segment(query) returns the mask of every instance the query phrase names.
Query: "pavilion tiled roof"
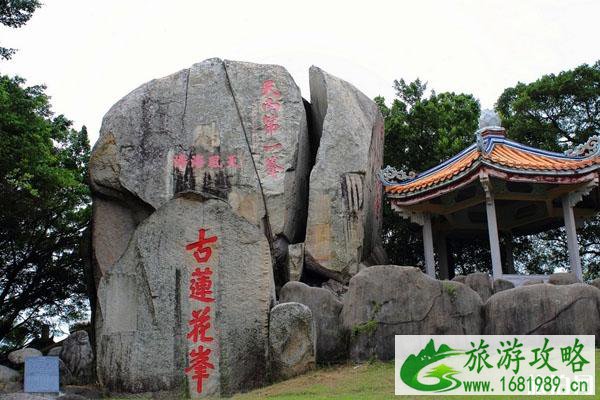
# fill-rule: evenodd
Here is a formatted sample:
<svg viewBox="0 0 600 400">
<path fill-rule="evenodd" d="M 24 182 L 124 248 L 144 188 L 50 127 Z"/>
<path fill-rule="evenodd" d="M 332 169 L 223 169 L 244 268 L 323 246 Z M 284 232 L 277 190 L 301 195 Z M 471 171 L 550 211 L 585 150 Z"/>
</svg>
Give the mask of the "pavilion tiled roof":
<svg viewBox="0 0 600 400">
<path fill-rule="evenodd" d="M 430 191 L 449 184 L 466 176 L 470 176 L 481 168 L 489 168 L 515 174 L 568 176 L 581 174 L 600 169 L 600 146 L 596 137 L 591 154 L 579 155 L 569 155 L 542 150 L 524 145 L 506 138 L 502 130 L 485 135 L 477 134 L 477 142 L 450 159 L 435 167 L 413 176 L 406 176 L 391 178 L 382 171 L 381 178 L 386 192 L 395 197 L 407 197 Z"/>
</svg>

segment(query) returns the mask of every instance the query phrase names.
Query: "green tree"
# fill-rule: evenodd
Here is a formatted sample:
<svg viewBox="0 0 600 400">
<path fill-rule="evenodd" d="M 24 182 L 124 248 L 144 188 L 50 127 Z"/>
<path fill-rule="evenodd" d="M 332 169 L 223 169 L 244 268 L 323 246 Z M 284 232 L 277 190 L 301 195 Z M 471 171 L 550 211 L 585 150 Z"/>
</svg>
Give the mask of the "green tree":
<svg viewBox="0 0 600 400">
<path fill-rule="evenodd" d="M 584 64 L 574 69 L 544 76 L 529 84 L 519 82 L 514 87 L 506 88 L 497 101 L 496 108 L 509 137 L 517 141 L 537 147 L 555 151 L 562 151 L 571 146 L 583 143 L 591 136 L 600 133 L 600 60 L 591 66 Z"/>
<path fill-rule="evenodd" d="M 0 0 L 0 23 L 8 27 L 14 28 L 18 28 L 26 24 L 32 16 L 34 12 L 42 4 L 37 0 Z M 10 59 L 17 50 L 10 48 L 0 47 L 0 58 L 6 60 Z"/>
<path fill-rule="evenodd" d="M 509 138 L 532 146 L 555 151 L 563 151 L 569 147 L 584 143 L 592 136 L 600 134 L 600 60 L 592 65 L 583 64 L 573 69 L 555 74 L 545 75 L 531 83 L 517 83 L 514 87 L 506 88 L 498 100 L 496 107 Z M 533 273 L 550 273 L 557 267 L 569 268 L 566 236 L 563 227 L 534 235 L 518 238 L 515 249 L 515 259 L 523 269 Z M 586 221 L 578 232 L 585 278 L 590 279 L 600 276 L 600 215 Z"/>
<path fill-rule="evenodd" d="M 85 127 L 78 131 L 71 129 L 71 123 L 63 116 L 53 116 L 43 85 L 26 87 L 23 79 L 0 76 L 0 345 L 5 348 L 20 345 L 35 334 L 41 323 L 56 325 L 60 319 L 71 320 L 79 318 L 86 308 L 85 262 L 78 249 L 90 216 L 89 195 L 85 179 L 90 148 Z"/>
<path fill-rule="evenodd" d="M 471 95 L 466 94 L 444 93 L 437 94 L 433 91 L 426 97 L 427 85 L 418 79 L 413 82 L 407 83 L 402 79 L 394 82 L 396 97 L 390 107 L 386 106 L 384 98 L 378 96 L 375 100 L 385 118 L 385 132 L 384 163 L 406 171 L 421 172 L 436 165 L 453 156 L 474 142 L 474 133 L 477 129 L 480 110 L 479 102 Z M 384 207 L 383 230 L 384 245 L 392 262 L 401 265 L 423 265 L 421 229 L 395 214 L 386 202 Z M 473 268 L 478 262 L 461 257 L 461 265 L 457 265 L 460 272 L 462 267 Z"/>
</svg>

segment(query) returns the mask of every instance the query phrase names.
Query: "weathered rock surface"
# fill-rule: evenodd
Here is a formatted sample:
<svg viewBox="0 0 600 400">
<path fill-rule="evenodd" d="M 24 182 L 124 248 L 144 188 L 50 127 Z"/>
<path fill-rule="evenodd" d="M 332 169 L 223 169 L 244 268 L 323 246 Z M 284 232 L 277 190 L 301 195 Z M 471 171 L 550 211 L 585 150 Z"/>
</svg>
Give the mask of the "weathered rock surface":
<svg viewBox="0 0 600 400">
<path fill-rule="evenodd" d="M 347 346 L 348 332 L 342 325 L 340 316 L 342 309 L 342 304 L 333 293 L 326 289 L 316 287 L 312 287 L 300 282 L 289 282 L 280 290 L 280 300 L 282 303 L 295 302 L 305 305 L 311 310 L 313 319 L 316 327 L 316 341 L 317 345 L 316 354 L 317 361 L 321 363 L 336 362 L 347 359 Z"/>
<path fill-rule="evenodd" d="M 0 400 L 45 400 L 49 399 L 47 397 L 29 393 L 7 393 L 9 394 L 4 394 L 0 395 Z"/>
<path fill-rule="evenodd" d="M 226 201 L 215 198 L 205 198 L 192 193 L 170 200 L 138 226 L 125 253 L 101 279 L 98 290 L 97 370 L 100 381 L 111 390 L 137 392 L 181 389 L 186 379 L 185 369 L 189 366 L 188 355 L 199 346 L 189 336 L 193 311 L 207 311 L 209 325 L 205 334 L 215 340 L 202 344 L 211 349 L 208 360 L 214 367 L 207 370 L 209 377 L 203 380 L 203 394 L 228 394 L 258 386 L 266 381 L 269 310 L 274 291 L 269 246 L 261 228 L 235 213 Z M 216 237 L 216 242 L 203 244 L 207 249 L 186 250 L 186 246 L 199 240 L 200 230 L 205 228 L 204 239 Z M 201 287 L 202 299 L 211 298 L 214 302 L 202 302 L 192 295 L 192 287 Z M 194 394 L 197 388 L 191 373 L 187 375 L 190 394 Z M 209 263 L 199 264 L 196 257 L 202 259 L 210 253 Z M 205 292 L 209 281 L 211 293 Z"/>
<path fill-rule="evenodd" d="M 299 243 L 297 244 L 292 244 L 288 246 L 288 261 L 289 281 L 299 281 L 302 276 L 303 269 L 304 263 L 304 243 Z"/>
<path fill-rule="evenodd" d="M 600 289 L 600 278 L 597 278 L 593 280 L 590 282 L 590 286 L 591 285 L 599 289 Z"/>
<path fill-rule="evenodd" d="M 467 276 L 465 275 L 456 275 L 453 279 L 452 277 L 452 281 L 462 283 L 464 284 L 466 281 Z"/>
<path fill-rule="evenodd" d="M 275 379 L 286 379 L 303 373 L 315 367 L 316 343 L 316 333 L 311 311 L 308 307 L 300 303 L 288 302 L 277 305 L 271 311 L 270 319 L 269 348 L 271 359 L 271 371 Z"/>
<path fill-rule="evenodd" d="M 548 281 L 549 284 L 560 285 L 568 285 L 576 283 L 581 283 L 581 281 L 572 273 L 554 273 L 549 276 Z"/>
<path fill-rule="evenodd" d="M 80 330 L 73 333 L 63 341 L 59 356 L 71 373 L 73 378 L 77 383 L 82 384 L 92 383 L 94 374 L 94 361 L 93 352 L 87 331 Z"/>
<path fill-rule="evenodd" d="M 525 280 L 522 284 L 521 286 L 526 286 L 542 284 L 544 283 L 544 280 L 540 278 L 530 278 L 532 279 Z"/>
<path fill-rule="evenodd" d="M 58 346 L 54 347 L 49 350 L 48 351 L 46 355 L 49 356 L 60 356 L 60 352 L 62 351 L 62 346 Z"/>
<path fill-rule="evenodd" d="M 326 276 L 339 280 L 345 280 L 358 272 L 359 263 L 370 258 L 374 254 L 381 254 L 380 230 L 381 226 L 381 202 L 382 190 L 380 182 L 376 177 L 382 163 L 383 133 L 383 119 L 376 104 L 350 84 L 315 67 L 310 68 L 311 107 L 316 134 L 320 140 L 315 164 L 310 175 L 309 204 L 306 237 L 307 267 L 317 270 Z"/>
<path fill-rule="evenodd" d="M 488 274 L 480 272 L 476 272 L 467 275 L 464 283 L 476 292 L 478 293 L 484 303 L 486 302 L 489 297 L 493 294 L 492 283 L 492 278 Z"/>
<path fill-rule="evenodd" d="M 90 161 L 90 179 L 94 197 L 94 255 L 99 275 L 104 274 L 122 256 L 137 225 L 156 209 L 165 204 L 178 192 L 189 191 L 208 193 L 227 201 L 238 215 L 263 228 L 270 241 L 282 234 L 292 244 L 304 238 L 310 153 L 306 115 L 300 91 L 287 71 L 279 66 L 210 59 L 169 76 L 146 83 L 130 93 L 114 105 L 104 118 L 99 139 L 94 147 Z"/>
<path fill-rule="evenodd" d="M 494 294 L 505 290 L 511 289 L 515 287 L 514 283 L 513 282 L 503 279 L 499 278 L 493 280 L 493 292 Z"/>
<path fill-rule="evenodd" d="M 5 384 L 9 382 L 13 382 L 20 381 L 21 379 L 21 375 L 19 372 L 12 369 L 8 367 L 1 365 L 0 366 L 0 384 Z"/>
<path fill-rule="evenodd" d="M 344 295 L 345 295 L 348 290 L 348 286 L 344 285 L 341 283 L 333 279 L 329 279 L 329 280 L 325 282 L 320 286 L 323 288 L 329 291 L 336 296 L 339 300 L 343 300 Z"/>
<path fill-rule="evenodd" d="M 596 335 L 596 342 L 600 337 L 600 316 L 599 312 L 600 300 L 600 291 L 586 284 L 559 285 L 538 284 L 518 287 L 512 290 L 498 293 L 492 296 L 485 305 L 485 334 L 555 334 L 570 335 L 581 334 Z"/>
<path fill-rule="evenodd" d="M 75 394 L 66 394 L 58 397 L 57 396 L 57 400 L 88 400 L 88 398 L 81 395 Z"/>
<path fill-rule="evenodd" d="M 450 281 L 438 281 L 424 274 L 417 268 L 386 265 L 371 267 L 362 271 L 351 279 L 348 292 L 345 296 L 342 317 L 343 322 L 347 329 L 351 330 L 350 356 L 354 361 L 367 360 L 374 356 L 384 361 L 394 358 L 394 336 L 416 334 L 481 334 L 483 327 L 483 304 L 479 295 L 464 284 Z"/>
<path fill-rule="evenodd" d="M 77 383 L 77 382 L 73 375 L 71 371 L 63 360 L 59 358 L 59 373 L 60 385 L 62 386 L 67 385 L 71 385 Z"/>
<path fill-rule="evenodd" d="M 14 364 L 19 365 L 24 364 L 25 358 L 30 357 L 41 356 L 43 355 L 40 351 L 33 348 L 28 348 L 26 347 L 9 353 L 8 357 L 9 361 Z"/>
</svg>

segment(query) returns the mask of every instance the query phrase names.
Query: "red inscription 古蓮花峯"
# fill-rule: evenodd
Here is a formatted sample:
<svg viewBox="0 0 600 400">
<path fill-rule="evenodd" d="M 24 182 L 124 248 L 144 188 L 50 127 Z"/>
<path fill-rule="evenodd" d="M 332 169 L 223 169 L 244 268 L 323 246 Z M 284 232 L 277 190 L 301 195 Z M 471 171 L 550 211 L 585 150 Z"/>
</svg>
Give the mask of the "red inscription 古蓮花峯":
<svg viewBox="0 0 600 400">
<path fill-rule="evenodd" d="M 192 306 L 191 318 L 188 322 L 190 329 L 186 337 L 194 344 L 201 343 L 189 352 L 189 365 L 185 370 L 186 374 L 192 372 L 192 379 L 196 381 L 196 389 L 198 393 L 202 393 L 203 387 L 203 381 L 210 376 L 209 370 L 215 369 L 211 362 L 210 357 L 212 350 L 204 345 L 213 342 L 214 338 L 210 336 L 208 331 L 211 327 L 211 308 L 209 304 L 214 302 L 212 287 L 212 270 L 209 265 L 203 268 L 196 268 L 193 272 L 190 281 L 189 290 L 189 299 L 206 304 L 202 307 L 195 310 Z M 208 262 L 212 255 L 212 249 L 209 245 L 217 242 L 217 237 L 213 236 L 207 237 L 207 229 L 199 229 L 197 241 L 186 245 L 186 250 L 193 251 L 194 259 L 200 264 Z"/>
</svg>

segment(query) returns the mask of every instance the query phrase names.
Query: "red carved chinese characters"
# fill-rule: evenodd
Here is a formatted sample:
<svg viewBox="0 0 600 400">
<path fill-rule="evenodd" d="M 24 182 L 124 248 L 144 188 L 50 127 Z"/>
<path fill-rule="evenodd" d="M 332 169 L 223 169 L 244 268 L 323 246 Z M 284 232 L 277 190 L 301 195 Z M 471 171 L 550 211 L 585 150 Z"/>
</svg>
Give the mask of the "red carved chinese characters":
<svg viewBox="0 0 600 400">
<path fill-rule="evenodd" d="M 196 380 L 197 384 L 197 392 L 202 394 L 203 384 L 203 380 L 210 377 L 208 370 L 210 369 L 214 369 L 214 365 L 210 361 L 211 348 L 205 348 L 203 345 L 199 345 L 198 348 L 194 349 L 190 352 L 190 365 L 185 370 L 186 374 L 193 371 L 192 379 Z"/>
<path fill-rule="evenodd" d="M 237 156 L 232 154 L 223 157 L 223 163 L 221 160 L 221 155 L 217 154 L 209 154 L 205 155 L 201 154 L 194 154 L 190 157 L 184 153 L 178 153 L 173 158 L 173 167 L 182 174 L 185 172 L 188 165 L 188 160 L 193 169 L 202 169 L 206 168 L 214 170 L 217 169 L 229 168 L 234 169 L 239 169 L 240 165 Z M 278 125 L 277 127 L 272 127 L 272 129 L 278 129 Z M 228 160 L 225 166 L 224 160 Z"/>
<path fill-rule="evenodd" d="M 210 370 L 215 369 L 210 359 L 212 351 L 207 345 L 215 339 L 208 334 L 211 327 L 211 308 L 209 304 L 214 302 L 212 287 L 212 277 L 213 271 L 209 265 L 203 268 L 197 267 L 192 273 L 189 288 L 189 299 L 205 304 L 201 307 L 197 308 L 192 307 L 191 318 L 188 322 L 189 330 L 186 338 L 196 345 L 189 353 L 189 365 L 185 370 L 186 374 L 192 373 L 192 379 L 196 381 L 196 389 L 198 393 L 202 393 L 204 380 L 210 377 Z M 200 264 L 208 263 L 212 255 L 212 248 L 208 246 L 217 242 L 217 236 L 207 236 L 207 229 L 199 229 L 197 241 L 186 245 L 186 251 L 193 251 L 193 257 Z"/>
<path fill-rule="evenodd" d="M 265 160 L 265 167 L 267 171 L 267 174 L 272 177 L 275 177 L 284 170 L 283 166 L 279 165 L 277 161 L 277 157 L 275 156 L 270 156 L 272 157 L 267 157 Z"/>
<path fill-rule="evenodd" d="M 283 148 L 283 145 L 275 140 L 275 136 L 280 128 L 279 119 L 279 113 L 282 108 L 281 101 L 281 93 L 277 88 L 274 80 L 265 80 L 262 85 L 262 92 L 261 110 L 263 111 L 262 118 L 263 128 L 269 142 L 263 145 L 264 157 L 264 165 L 266 174 L 271 177 L 275 178 L 284 171 L 284 167 L 279 164 L 277 152 Z"/>
<path fill-rule="evenodd" d="M 203 263 L 207 262 L 210 258 L 212 254 L 212 249 L 205 245 L 217 242 L 217 237 L 213 236 L 213 237 L 206 238 L 206 230 L 200 228 L 197 241 L 186 245 L 186 250 L 194 250 L 193 256 L 198 263 Z"/>
<path fill-rule="evenodd" d="M 187 162 L 187 156 L 184 154 L 177 154 L 173 159 L 173 164 L 174 168 L 175 168 L 181 172 L 184 172 L 186 168 Z"/>
<path fill-rule="evenodd" d="M 212 294 L 212 281 L 211 279 L 212 271 L 209 266 L 203 269 L 197 268 L 192 274 L 192 278 L 190 282 L 190 291 L 189 298 L 203 302 L 209 303 L 210 302 L 214 302 L 214 298 L 210 297 Z"/>
<path fill-rule="evenodd" d="M 207 332 L 211 325 L 210 320 L 210 308 L 211 307 L 207 306 L 201 310 L 196 310 L 192 311 L 192 319 L 187 323 L 191 326 L 191 331 L 187 334 L 187 338 L 192 340 L 195 344 L 199 340 L 203 342 L 209 342 L 214 341 L 212 337 L 207 336 Z"/>
</svg>

